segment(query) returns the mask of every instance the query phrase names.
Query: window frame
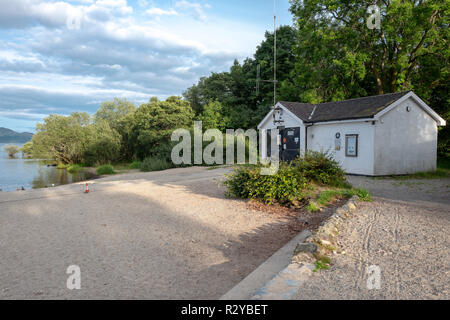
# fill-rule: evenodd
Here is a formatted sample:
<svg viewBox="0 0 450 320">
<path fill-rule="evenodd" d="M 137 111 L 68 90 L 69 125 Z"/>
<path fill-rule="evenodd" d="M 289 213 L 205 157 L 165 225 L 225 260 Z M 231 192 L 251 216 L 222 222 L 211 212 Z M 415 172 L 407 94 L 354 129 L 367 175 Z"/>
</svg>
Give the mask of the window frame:
<svg viewBox="0 0 450 320">
<path fill-rule="evenodd" d="M 359 134 L 346 134 L 345 137 L 345 153 L 346 157 L 358 157 L 358 152 L 359 147 L 358 149 L 359 140 Z M 355 154 L 349 154 L 348 151 L 348 138 L 350 138 L 351 137 L 355 137 Z"/>
</svg>

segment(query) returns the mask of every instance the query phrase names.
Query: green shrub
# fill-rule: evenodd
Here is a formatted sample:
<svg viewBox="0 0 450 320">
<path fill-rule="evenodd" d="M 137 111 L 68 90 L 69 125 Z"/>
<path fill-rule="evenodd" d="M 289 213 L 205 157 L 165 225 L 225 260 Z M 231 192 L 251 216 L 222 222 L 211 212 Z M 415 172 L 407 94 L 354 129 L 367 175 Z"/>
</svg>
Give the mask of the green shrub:
<svg viewBox="0 0 450 320">
<path fill-rule="evenodd" d="M 142 164 L 140 161 L 133 161 L 128 167 L 128 169 L 140 169 Z"/>
<path fill-rule="evenodd" d="M 68 172 L 70 173 L 74 173 L 79 172 L 83 170 L 83 167 L 81 165 L 75 164 L 70 166 L 67 169 Z"/>
<path fill-rule="evenodd" d="M 70 166 L 69 164 L 59 163 L 58 163 L 56 167 L 58 169 L 66 169 Z"/>
<path fill-rule="evenodd" d="M 277 203 L 284 205 L 294 205 L 298 202 L 304 201 L 308 194 L 306 191 L 308 187 L 306 178 L 298 174 L 296 170 L 291 165 L 282 163 L 278 171 L 275 175 L 260 175 L 261 166 L 241 166 L 236 169 L 229 175 L 224 183 L 228 190 L 227 195 L 242 198 L 251 198 L 261 200 L 268 204 Z"/>
<path fill-rule="evenodd" d="M 109 164 L 105 164 L 98 167 L 96 171 L 98 175 L 113 174 L 115 173 L 114 170 L 113 166 Z"/>
<path fill-rule="evenodd" d="M 161 159 L 156 157 L 148 157 L 142 161 L 141 168 L 140 166 L 141 171 L 147 172 L 154 171 L 159 171 L 168 169 L 173 167 L 173 164 L 165 159 Z"/>
<path fill-rule="evenodd" d="M 106 138 L 104 138 L 99 141 L 88 146 L 88 147 L 84 154 L 84 161 L 88 166 L 92 166 L 103 163 L 112 162 L 116 161 L 120 152 L 120 143 L 114 140 Z"/>
<path fill-rule="evenodd" d="M 304 156 L 300 157 L 293 161 L 293 164 L 300 175 L 303 175 L 306 179 L 320 184 L 337 187 L 350 187 L 346 180 L 345 174 L 338 162 L 334 159 L 332 155 L 327 152 L 324 153 L 312 151 L 308 151 Z"/>
</svg>

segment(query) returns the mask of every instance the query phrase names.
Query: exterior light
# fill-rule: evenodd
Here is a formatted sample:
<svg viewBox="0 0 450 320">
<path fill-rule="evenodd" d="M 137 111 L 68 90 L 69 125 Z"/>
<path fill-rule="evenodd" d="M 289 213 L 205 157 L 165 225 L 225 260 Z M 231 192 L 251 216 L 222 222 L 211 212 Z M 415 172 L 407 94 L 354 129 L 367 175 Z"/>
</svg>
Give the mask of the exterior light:
<svg viewBox="0 0 450 320">
<path fill-rule="evenodd" d="M 284 121 L 282 117 L 283 113 L 283 109 L 281 107 L 277 106 L 273 109 L 273 122 L 275 125 L 280 124 L 282 124 Z"/>
</svg>

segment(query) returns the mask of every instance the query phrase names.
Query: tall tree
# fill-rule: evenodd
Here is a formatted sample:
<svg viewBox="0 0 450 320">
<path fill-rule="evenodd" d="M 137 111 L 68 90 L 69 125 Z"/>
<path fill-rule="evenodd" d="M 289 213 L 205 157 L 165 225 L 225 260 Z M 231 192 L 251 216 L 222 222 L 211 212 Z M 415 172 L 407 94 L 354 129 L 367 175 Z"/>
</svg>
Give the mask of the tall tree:
<svg viewBox="0 0 450 320">
<path fill-rule="evenodd" d="M 449 0 L 389 0 L 375 1 L 381 12 L 381 29 L 369 29 L 366 23 L 369 14 L 366 9 L 375 2 L 371 0 L 291 0 L 291 11 L 295 18 L 295 22 L 298 32 L 298 41 L 295 52 L 297 56 L 295 82 L 301 93 L 304 102 L 313 102 L 336 100 L 373 94 L 380 94 L 415 88 L 413 73 L 420 73 L 425 58 L 443 60 L 448 69 L 449 50 L 448 45 L 448 34 Z M 435 78 L 435 86 L 440 80 Z"/>
</svg>

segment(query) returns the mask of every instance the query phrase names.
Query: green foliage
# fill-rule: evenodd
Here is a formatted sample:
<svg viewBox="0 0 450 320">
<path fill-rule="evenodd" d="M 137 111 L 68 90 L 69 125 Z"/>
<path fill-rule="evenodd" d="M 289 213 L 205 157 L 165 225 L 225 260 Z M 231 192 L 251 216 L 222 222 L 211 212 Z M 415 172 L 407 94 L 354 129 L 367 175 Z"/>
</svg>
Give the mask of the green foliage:
<svg viewBox="0 0 450 320">
<path fill-rule="evenodd" d="M 241 166 L 236 169 L 229 175 L 224 183 L 228 190 L 228 195 L 243 198 L 251 198 L 261 200 L 268 204 L 277 203 L 284 205 L 294 205 L 299 202 L 304 201 L 308 194 L 304 191 L 308 189 L 307 179 L 303 176 L 299 175 L 293 166 L 289 164 L 281 163 L 278 172 L 274 175 L 260 175 L 261 166 Z"/>
<path fill-rule="evenodd" d="M 56 168 L 61 170 L 65 169 L 64 170 L 70 167 L 70 166 L 69 164 L 59 163 L 58 163 L 56 167 Z"/>
<path fill-rule="evenodd" d="M 431 59 L 445 68 L 449 68 L 438 60 L 449 58 L 448 43 L 443 39 L 448 37 L 448 2 L 440 0 L 420 1 L 407 0 L 407 1 L 394 0 L 387 2 L 377 2 L 382 14 L 381 30 L 369 30 L 365 22 L 368 17 L 367 8 L 374 3 L 368 0 L 354 0 L 346 1 L 324 0 L 313 1 L 291 0 L 291 10 L 296 20 L 298 42 L 295 47 L 296 60 L 295 69 L 296 78 L 294 83 L 303 90 L 302 99 L 306 102 L 332 101 L 373 94 L 379 94 L 398 91 L 414 87 L 415 83 L 426 70 L 424 58 Z M 439 85 L 442 76 L 439 69 L 431 80 L 432 73 L 427 72 L 427 84 L 437 80 L 432 86 Z"/>
<path fill-rule="evenodd" d="M 207 103 L 204 108 L 203 113 L 199 116 L 199 120 L 202 121 L 203 128 L 204 130 L 213 129 L 217 129 L 221 131 L 225 130 L 227 127 L 227 118 L 223 114 L 223 107 L 221 103 L 217 101 Z"/>
<path fill-rule="evenodd" d="M 253 58 L 248 58 L 241 64 L 236 60 L 229 72 L 213 73 L 207 77 L 202 77 L 197 84 L 187 89 L 183 95 L 190 103 L 197 116 L 207 116 L 212 113 L 209 106 L 210 102 L 219 102 L 222 106 L 218 127 L 222 126 L 224 121 L 229 128 L 241 128 L 246 129 L 255 127 L 268 111 L 273 102 L 273 84 L 261 81 L 259 95 L 256 91 L 257 68 L 260 64 L 260 80 L 267 80 L 273 79 L 273 50 L 274 38 L 273 33 L 266 32 L 264 41 L 258 46 Z M 292 48 L 296 40 L 296 33 L 293 27 L 287 26 L 281 26 L 277 31 L 277 77 L 283 88 L 290 88 L 290 90 L 283 89 L 283 92 L 278 92 L 278 98 L 286 100 L 296 100 L 298 91 L 290 82 L 290 73 L 294 67 L 295 59 Z"/>
<path fill-rule="evenodd" d="M 323 256 L 318 258 L 315 263 L 315 267 L 313 271 L 314 272 L 316 272 L 320 270 L 328 270 L 330 267 L 331 261 L 329 257 Z"/>
<path fill-rule="evenodd" d="M 98 175 L 102 175 L 113 174 L 115 173 L 113 166 L 109 164 L 105 164 L 98 167 L 96 171 Z"/>
<path fill-rule="evenodd" d="M 30 141 L 29 141 L 23 145 L 20 149 L 21 153 L 22 151 L 22 156 L 25 158 L 29 158 L 33 157 L 33 143 Z"/>
<path fill-rule="evenodd" d="M 345 174 L 338 162 L 334 160 L 333 156 L 327 152 L 323 153 L 323 152 L 308 151 L 304 156 L 300 157 L 293 161 L 293 164 L 300 175 L 302 175 L 309 180 L 320 184 L 338 187 L 345 187 L 349 185 L 346 181 Z"/>
<path fill-rule="evenodd" d="M 119 131 L 122 129 L 123 123 L 126 117 L 134 113 L 136 106 L 132 103 L 126 100 L 115 97 L 113 101 L 107 101 L 103 102 L 93 117 L 96 122 L 107 122 L 111 128 Z"/>
<path fill-rule="evenodd" d="M 91 166 L 98 164 L 110 162 L 114 162 L 119 160 L 121 147 L 121 138 L 119 134 L 116 130 L 112 129 L 106 121 L 98 121 L 95 126 L 95 132 L 96 136 L 94 141 L 93 141 L 88 145 L 84 154 L 83 159 L 86 165 Z"/>
<path fill-rule="evenodd" d="M 16 156 L 16 154 L 20 152 L 20 147 L 13 145 L 7 145 L 3 147 L 3 151 L 7 153 L 10 159 L 11 158 L 15 158 Z"/>
<path fill-rule="evenodd" d="M 329 155 L 325 153 L 312 152 L 290 163 L 281 163 L 278 172 L 273 175 L 260 175 L 261 166 L 238 166 L 232 173 L 228 175 L 224 183 L 227 188 L 227 195 L 242 198 L 247 198 L 258 199 L 269 204 L 277 202 L 282 205 L 297 205 L 302 202 L 309 202 L 306 209 L 311 212 L 319 211 L 321 206 L 325 206 L 337 198 L 350 197 L 357 194 L 362 201 L 371 201 L 370 195 L 365 189 L 351 188 L 346 180 L 343 172 L 338 163 Z M 324 191 L 320 193 L 316 200 L 309 200 L 311 197 L 311 190 L 315 182 L 324 185 L 334 187 L 339 186 L 343 189 L 333 189 Z"/>
<path fill-rule="evenodd" d="M 310 212 L 316 212 L 320 210 L 320 208 L 316 202 L 312 201 L 310 201 L 306 207 L 306 210 Z"/>
<path fill-rule="evenodd" d="M 151 99 L 149 103 L 141 105 L 133 115 L 131 122 L 130 133 L 130 143 L 132 144 L 135 155 L 141 159 L 152 155 L 154 149 L 163 148 L 169 143 L 172 132 L 178 128 L 187 128 L 191 127 L 194 114 L 188 102 L 183 100 L 179 97 L 169 97 L 166 101 L 160 101 L 155 98 Z"/>
<path fill-rule="evenodd" d="M 81 165 L 75 164 L 73 165 L 69 165 L 71 166 L 67 167 L 67 171 L 70 173 L 75 173 L 79 172 L 83 170 L 83 167 Z"/>
<path fill-rule="evenodd" d="M 128 169 L 140 169 L 142 164 L 142 162 L 140 161 L 136 161 L 138 160 L 134 161 L 128 166 Z"/>
<path fill-rule="evenodd" d="M 140 168 L 142 172 L 158 171 L 165 170 L 173 167 L 173 164 L 169 162 L 165 159 L 163 159 L 156 157 L 148 157 L 143 160 L 141 165 Z"/>
</svg>

